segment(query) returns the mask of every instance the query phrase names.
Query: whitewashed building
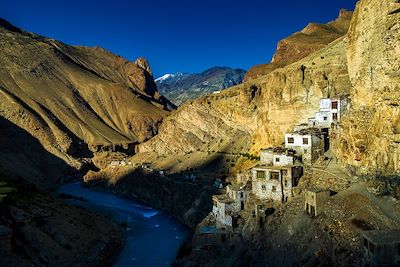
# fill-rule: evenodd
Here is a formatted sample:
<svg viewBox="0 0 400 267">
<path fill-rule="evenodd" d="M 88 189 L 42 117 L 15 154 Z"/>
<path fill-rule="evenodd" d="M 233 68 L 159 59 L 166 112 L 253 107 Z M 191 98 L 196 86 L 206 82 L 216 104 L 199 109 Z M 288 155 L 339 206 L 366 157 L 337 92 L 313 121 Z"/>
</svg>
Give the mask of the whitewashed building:
<svg viewBox="0 0 400 267">
<path fill-rule="evenodd" d="M 213 208 L 212 212 L 216 220 L 216 226 L 218 229 L 222 229 L 233 230 L 234 226 L 234 215 L 235 203 L 233 199 L 228 196 L 224 194 L 222 195 L 216 195 L 212 196 L 213 204 Z"/>
<path fill-rule="evenodd" d="M 274 148 L 269 148 L 261 150 L 260 155 L 260 164 L 262 165 L 273 166 L 283 166 L 294 165 L 296 160 L 300 158 L 296 155 L 296 151 L 292 149 L 279 147 L 272 147 Z"/>
<path fill-rule="evenodd" d="M 314 128 L 310 128 L 306 129 L 300 130 L 293 133 L 285 133 L 285 147 L 295 150 L 302 155 L 303 163 L 311 163 L 318 159 L 318 158 L 324 154 L 325 150 L 325 145 L 326 133 L 318 129 Z"/>
<path fill-rule="evenodd" d="M 320 100 L 320 111 L 316 113 L 315 117 L 307 119 L 309 126 L 323 128 L 330 128 L 333 123 L 339 121 L 343 115 L 344 112 L 347 108 L 348 101 L 347 97 L 335 97 L 333 98 L 326 98 Z"/>
<path fill-rule="evenodd" d="M 266 166 L 260 165 L 253 168 L 252 171 L 252 191 L 254 195 L 260 199 L 268 199 L 276 201 L 280 201 L 285 202 L 290 199 L 293 195 L 293 187 L 297 186 L 299 180 L 303 174 L 303 168 L 300 166 Z"/>
<path fill-rule="evenodd" d="M 244 185 L 238 185 L 240 184 L 236 185 L 229 185 L 226 187 L 227 191 L 226 195 L 233 200 L 233 210 L 234 212 L 238 212 L 242 210 L 244 210 L 245 204 L 246 201 L 250 192 L 250 188 Z"/>
</svg>

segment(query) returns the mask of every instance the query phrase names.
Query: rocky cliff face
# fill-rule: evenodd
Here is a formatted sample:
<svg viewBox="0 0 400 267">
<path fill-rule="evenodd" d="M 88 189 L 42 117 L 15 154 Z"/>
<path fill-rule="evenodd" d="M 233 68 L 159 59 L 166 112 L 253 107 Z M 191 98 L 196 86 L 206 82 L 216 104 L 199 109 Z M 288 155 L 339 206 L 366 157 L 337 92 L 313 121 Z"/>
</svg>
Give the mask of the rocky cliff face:
<svg viewBox="0 0 400 267">
<path fill-rule="evenodd" d="M 400 5 L 399 1 L 391 0 L 380 1 L 376 0 L 363 0 L 358 3 L 349 29 L 347 55 L 350 77 L 352 86 L 351 95 L 352 107 L 337 131 L 334 146 L 335 151 L 341 161 L 360 174 L 381 174 L 385 175 L 396 174 L 400 171 L 400 122 L 399 118 L 400 80 Z"/>
<path fill-rule="evenodd" d="M 0 24 L 0 39 L 2 44 L 0 48 L 0 116 L 11 122 L 34 137 L 52 154 L 76 168 L 80 168 L 83 164 L 81 158 L 87 158 L 102 147 L 109 147 L 117 145 L 127 148 L 151 138 L 156 132 L 161 121 L 168 113 L 167 107 L 170 103 L 158 93 L 150 68 L 146 60 L 140 59 L 133 63 L 100 48 L 76 47 L 65 45 L 60 42 L 22 31 L 1 19 Z"/>
<path fill-rule="evenodd" d="M 138 146 L 138 154 L 134 159 L 152 160 L 158 167 L 177 171 L 206 166 L 215 161 L 222 161 L 219 167 L 231 169 L 235 162 L 249 159 L 243 155 L 249 153 L 256 156 L 260 148 L 275 145 L 282 145 L 284 133 L 293 129 L 294 125 L 301 122 L 306 122 L 307 118 L 314 114 L 319 108 L 319 98 L 324 97 L 348 94 L 350 89 L 350 83 L 347 69 L 345 49 L 347 44 L 345 39 L 341 38 L 316 53 L 286 67 L 276 70 L 269 74 L 260 78 L 206 97 L 184 104 L 163 121 L 160 127 L 158 135 Z M 179 159 L 174 165 L 172 158 Z"/>
<path fill-rule="evenodd" d="M 282 40 L 278 43 L 276 52 L 269 64 L 263 64 L 252 67 L 245 76 L 246 81 L 265 75 L 276 69 L 297 61 L 323 48 L 328 44 L 340 37 L 346 34 L 349 26 L 352 15 L 352 12 L 343 9 L 339 11 L 339 17 L 335 20 L 325 24 L 313 23 L 309 23 L 302 31 L 294 33 L 294 34 Z"/>
</svg>

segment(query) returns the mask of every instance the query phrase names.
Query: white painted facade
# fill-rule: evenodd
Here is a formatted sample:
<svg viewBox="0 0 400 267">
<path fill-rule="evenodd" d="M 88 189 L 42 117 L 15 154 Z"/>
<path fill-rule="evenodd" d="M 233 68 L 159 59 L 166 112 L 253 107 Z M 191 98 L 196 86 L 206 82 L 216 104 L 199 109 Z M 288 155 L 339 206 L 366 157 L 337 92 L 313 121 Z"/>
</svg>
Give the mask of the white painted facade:
<svg viewBox="0 0 400 267">
<path fill-rule="evenodd" d="M 260 164 L 264 165 L 273 166 L 285 166 L 294 165 L 295 161 L 295 151 L 287 150 L 289 149 L 277 148 L 271 148 L 269 149 L 265 149 L 260 152 Z"/>
<path fill-rule="evenodd" d="M 276 201 L 286 201 L 293 196 L 293 187 L 297 185 L 298 181 L 302 175 L 302 167 L 296 166 L 280 166 L 272 167 L 262 166 L 258 166 L 252 169 L 252 193 L 260 199 L 270 199 Z"/>
<path fill-rule="evenodd" d="M 244 206 L 249 194 L 250 190 L 244 187 L 245 186 L 241 187 L 238 185 L 229 185 L 226 187 L 227 191 L 227 196 L 233 200 L 233 209 L 231 209 L 235 212 L 238 212 L 244 209 Z"/>
<path fill-rule="evenodd" d="M 312 163 L 321 156 L 324 152 L 324 137 L 323 133 L 313 133 L 310 131 L 300 131 L 293 133 L 285 133 L 285 147 L 290 148 L 295 150 L 302 155 L 303 163 Z"/>
<path fill-rule="evenodd" d="M 309 126 L 323 128 L 327 128 L 331 127 L 332 123 L 340 120 L 344 112 L 347 108 L 347 102 L 348 104 L 347 98 L 344 97 L 340 98 L 326 98 L 320 100 L 320 111 L 316 113 L 315 117 L 307 119 Z"/>
<path fill-rule="evenodd" d="M 215 195 L 212 197 L 213 201 L 213 208 L 212 212 L 214 215 L 216 219 L 216 224 L 217 228 L 222 229 L 232 229 L 233 225 L 233 221 L 232 214 L 234 210 L 234 201 L 226 195 Z"/>
</svg>

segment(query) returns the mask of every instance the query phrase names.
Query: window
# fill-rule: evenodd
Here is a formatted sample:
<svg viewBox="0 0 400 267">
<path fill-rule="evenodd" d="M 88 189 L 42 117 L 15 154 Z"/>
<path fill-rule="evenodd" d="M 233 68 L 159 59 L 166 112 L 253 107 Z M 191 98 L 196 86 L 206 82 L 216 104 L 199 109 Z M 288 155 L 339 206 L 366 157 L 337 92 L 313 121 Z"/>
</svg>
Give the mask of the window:
<svg viewBox="0 0 400 267">
<path fill-rule="evenodd" d="M 275 162 L 280 162 L 280 158 L 275 158 Z"/>
<path fill-rule="evenodd" d="M 240 197 L 243 198 L 244 197 L 244 193 L 242 192 L 240 192 Z"/>
<path fill-rule="evenodd" d="M 338 107 L 338 102 L 337 101 L 333 101 L 332 104 L 332 109 L 337 109 Z"/>
<path fill-rule="evenodd" d="M 337 120 L 338 118 L 338 114 L 336 113 L 332 113 L 333 119 L 333 120 Z"/>
<path fill-rule="evenodd" d="M 276 187 L 274 186 L 272 186 L 272 192 L 276 192 Z"/>
<path fill-rule="evenodd" d="M 288 187 L 289 183 L 288 180 L 285 180 L 284 182 L 284 186 L 287 187 Z"/>
<path fill-rule="evenodd" d="M 279 172 L 270 172 L 270 179 L 274 179 L 279 180 Z"/>
<path fill-rule="evenodd" d="M 325 116 L 323 118 L 324 121 L 327 121 L 328 118 Z"/>
<path fill-rule="evenodd" d="M 309 144 L 309 139 L 307 138 L 303 138 L 303 144 Z"/>
<path fill-rule="evenodd" d="M 262 190 L 266 190 L 266 186 L 264 185 L 262 185 L 261 188 Z"/>
<path fill-rule="evenodd" d="M 294 144 L 294 138 L 292 137 L 288 137 L 287 142 L 290 144 Z"/>
<path fill-rule="evenodd" d="M 265 171 L 257 171 L 257 178 L 260 179 L 265 179 L 266 177 Z"/>
</svg>

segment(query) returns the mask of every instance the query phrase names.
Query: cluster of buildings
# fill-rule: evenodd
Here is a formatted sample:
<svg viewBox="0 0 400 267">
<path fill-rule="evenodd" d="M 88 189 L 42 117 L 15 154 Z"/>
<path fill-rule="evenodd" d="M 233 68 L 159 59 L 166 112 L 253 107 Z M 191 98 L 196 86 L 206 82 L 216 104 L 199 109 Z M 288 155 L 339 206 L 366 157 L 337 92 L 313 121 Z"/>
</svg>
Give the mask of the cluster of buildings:
<svg viewBox="0 0 400 267">
<path fill-rule="evenodd" d="M 217 228 L 221 229 L 234 230 L 235 228 L 239 212 L 244 209 L 246 201 L 250 193 L 257 199 L 262 201 L 285 202 L 289 201 L 293 196 L 293 190 L 298 184 L 300 179 L 303 175 L 303 170 L 304 166 L 311 165 L 324 154 L 329 147 L 329 129 L 333 123 L 340 120 L 347 105 L 347 100 L 345 96 L 341 98 L 329 98 L 320 100 L 320 109 L 313 118 L 309 118 L 307 123 L 296 126 L 293 132 L 285 134 L 285 147 L 278 147 L 268 148 L 261 151 L 259 164 L 250 170 L 250 181 L 248 181 L 240 174 L 237 179 L 241 181 L 238 185 L 231 185 L 227 186 L 225 194 L 213 196 L 213 209 L 212 213 L 215 218 Z M 307 204 L 306 209 L 315 216 L 318 214 L 319 201 L 323 201 L 324 194 L 320 192 L 314 192 L 315 196 L 318 201 Z"/>
<path fill-rule="evenodd" d="M 215 220 L 215 227 L 206 227 L 201 236 L 206 244 L 210 239 L 221 243 L 224 242 L 235 234 L 234 230 L 238 227 L 239 213 L 245 209 L 246 205 L 252 208 L 250 204 L 255 204 L 254 216 L 257 221 L 261 214 L 265 215 L 269 209 L 265 209 L 264 203 L 289 201 L 294 195 L 294 189 L 303 175 L 303 168 L 314 163 L 329 149 L 329 130 L 333 124 L 341 119 L 347 106 L 347 97 L 320 99 L 320 110 L 304 124 L 296 125 L 293 132 L 285 134 L 285 147 L 268 148 L 261 151 L 259 164 L 251 169 L 249 175 L 243 174 L 238 174 L 236 185 L 228 185 L 224 194 L 212 196 L 213 204 L 212 216 Z M 364 264 L 370 266 L 400 266 L 400 230 L 388 231 L 373 230 L 364 232 L 362 236 L 364 257 Z M 309 215 L 314 217 L 320 215 L 332 192 L 328 190 L 319 188 L 306 188 L 304 195 L 304 209 Z M 253 201 L 249 203 L 250 196 Z"/>
</svg>

